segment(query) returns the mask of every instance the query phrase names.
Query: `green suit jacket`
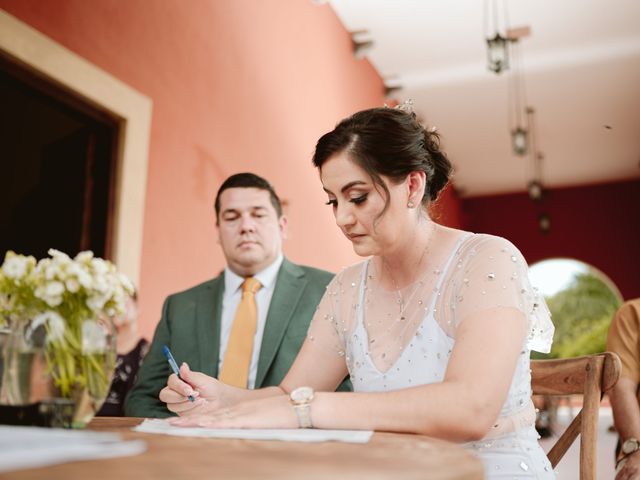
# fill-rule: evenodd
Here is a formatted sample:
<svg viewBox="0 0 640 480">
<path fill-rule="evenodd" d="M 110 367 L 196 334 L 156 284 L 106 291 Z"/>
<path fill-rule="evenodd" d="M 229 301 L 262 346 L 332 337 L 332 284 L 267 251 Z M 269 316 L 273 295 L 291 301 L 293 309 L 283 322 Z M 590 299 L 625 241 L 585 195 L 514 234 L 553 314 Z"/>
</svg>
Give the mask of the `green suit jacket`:
<svg viewBox="0 0 640 480">
<path fill-rule="evenodd" d="M 192 369 L 217 378 L 220 341 L 220 329 L 224 283 L 224 273 L 214 279 L 203 283 L 183 292 L 171 295 L 164 302 L 161 319 L 156 329 L 152 344 L 139 373 L 137 382 L 126 399 L 125 412 L 126 416 L 147 417 L 165 417 L 173 415 L 158 398 L 160 390 L 164 387 L 171 372 L 169 365 L 162 352 L 163 344 L 169 347 L 178 363 L 187 362 Z M 311 318 L 333 275 L 328 272 L 291 263 L 285 258 L 278 273 L 276 284 L 268 312 L 260 351 L 255 388 L 278 385 L 287 373 L 305 338 Z M 350 384 L 346 381 L 339 389 L 350 390 Z"/>
</svg>

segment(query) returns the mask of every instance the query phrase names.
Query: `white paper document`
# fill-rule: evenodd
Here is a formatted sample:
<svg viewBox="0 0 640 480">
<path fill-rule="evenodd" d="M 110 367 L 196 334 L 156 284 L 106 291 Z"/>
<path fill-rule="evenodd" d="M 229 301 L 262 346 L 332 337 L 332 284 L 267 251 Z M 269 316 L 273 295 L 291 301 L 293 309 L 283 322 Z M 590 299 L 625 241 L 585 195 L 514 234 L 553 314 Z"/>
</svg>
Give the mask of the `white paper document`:
<svg viewBox="0 0 640 480">
<path fill-rule="evenodd" d="M 146 444 L 143 440 L 123 441 L 118 434 L 98 432 L 32 427 L 6 426 L 0 426 L 0 472 L 29 468 L 37 468 L 72 461 L 99 459 L 136 455 L 146 450 Z"/>
<path fill-rule="evenodd" d="M 368 443 L 374 431 L 356 430 L 334 430 L 312 429 L 219 429 L 195 427 L 191 428 L 172 426 L 166 420 L 156 419 L 147 419 L 132 430 L 139 432 L 194 437 L 225 438 L 256 440 L 272 440 L 302 442 L 315 442 L 336 441 L 350 443 Z"/>
</svg>

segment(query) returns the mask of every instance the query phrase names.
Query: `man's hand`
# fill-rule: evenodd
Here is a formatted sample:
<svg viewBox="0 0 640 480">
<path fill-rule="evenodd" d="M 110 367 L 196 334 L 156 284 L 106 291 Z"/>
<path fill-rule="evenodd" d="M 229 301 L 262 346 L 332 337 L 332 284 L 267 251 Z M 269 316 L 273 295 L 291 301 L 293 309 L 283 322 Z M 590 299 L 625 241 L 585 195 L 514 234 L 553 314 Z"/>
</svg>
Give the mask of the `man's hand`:
<svg viewBox="0 0 640 480">
<path fill-rule="evenodd" d="M 640 450 L 628 455 L 624 461 L 624 464 L 617 474 L 614 480 L 640 480 Z"/>
</svg>

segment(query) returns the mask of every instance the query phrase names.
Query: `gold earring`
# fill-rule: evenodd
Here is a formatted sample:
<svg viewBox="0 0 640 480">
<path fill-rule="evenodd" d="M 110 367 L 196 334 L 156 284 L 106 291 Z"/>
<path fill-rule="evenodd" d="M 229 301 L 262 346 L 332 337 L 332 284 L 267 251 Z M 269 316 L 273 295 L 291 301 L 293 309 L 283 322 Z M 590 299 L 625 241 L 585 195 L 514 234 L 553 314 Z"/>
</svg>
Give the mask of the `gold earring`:
<svg viewBox="0 0 640 480">
<path fill-rule="evenodd" d="M 414 208 L 414 203 L 411 201 L 410 200 L 407 204 L 407 207 L 410 208 Z"/>
</svg>

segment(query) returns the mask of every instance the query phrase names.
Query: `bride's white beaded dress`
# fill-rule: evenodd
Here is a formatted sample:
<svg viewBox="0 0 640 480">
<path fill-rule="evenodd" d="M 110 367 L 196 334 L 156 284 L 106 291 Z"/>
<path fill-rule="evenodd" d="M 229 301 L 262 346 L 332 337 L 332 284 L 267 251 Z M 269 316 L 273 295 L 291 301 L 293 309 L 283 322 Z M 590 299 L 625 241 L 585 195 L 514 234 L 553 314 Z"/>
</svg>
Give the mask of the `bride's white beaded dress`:
<svg viewBox="0 0 640 480">
<path fill-rule="evenodd" d="M 555 478 L 552 468 L 538 442 L 539 437 L 534 427 L 535 412 L 531 399 L 529 355 L 531 350 L 549 352 L 554 330 L 546 304 L 529 282 L 527 263 L 515 246 L 503 238 L 487 235 L 466 233 L 461 235 L 447 259 L 436 268 L 428 269 L 412 284 L 400 290 L 385 291 L 379 280 L 386 272 L 376 272 L 374 262 L 370 259 L 345 269 L 337 275 L 329 286 L 309 330 L 309 339 L 345 357 L 355 392 L 383 392 L 443 381 L 451 353 L 455 345 L 457 328 L 470 314 L 492 309 L 516 309 L 524 313 L 528 324 L 528 335 L 524 340 L 508 395 L 490 432 L 482 440 L 465 445 L 477 453 L 483 461 L 487 478 Z"/>
</svg>

